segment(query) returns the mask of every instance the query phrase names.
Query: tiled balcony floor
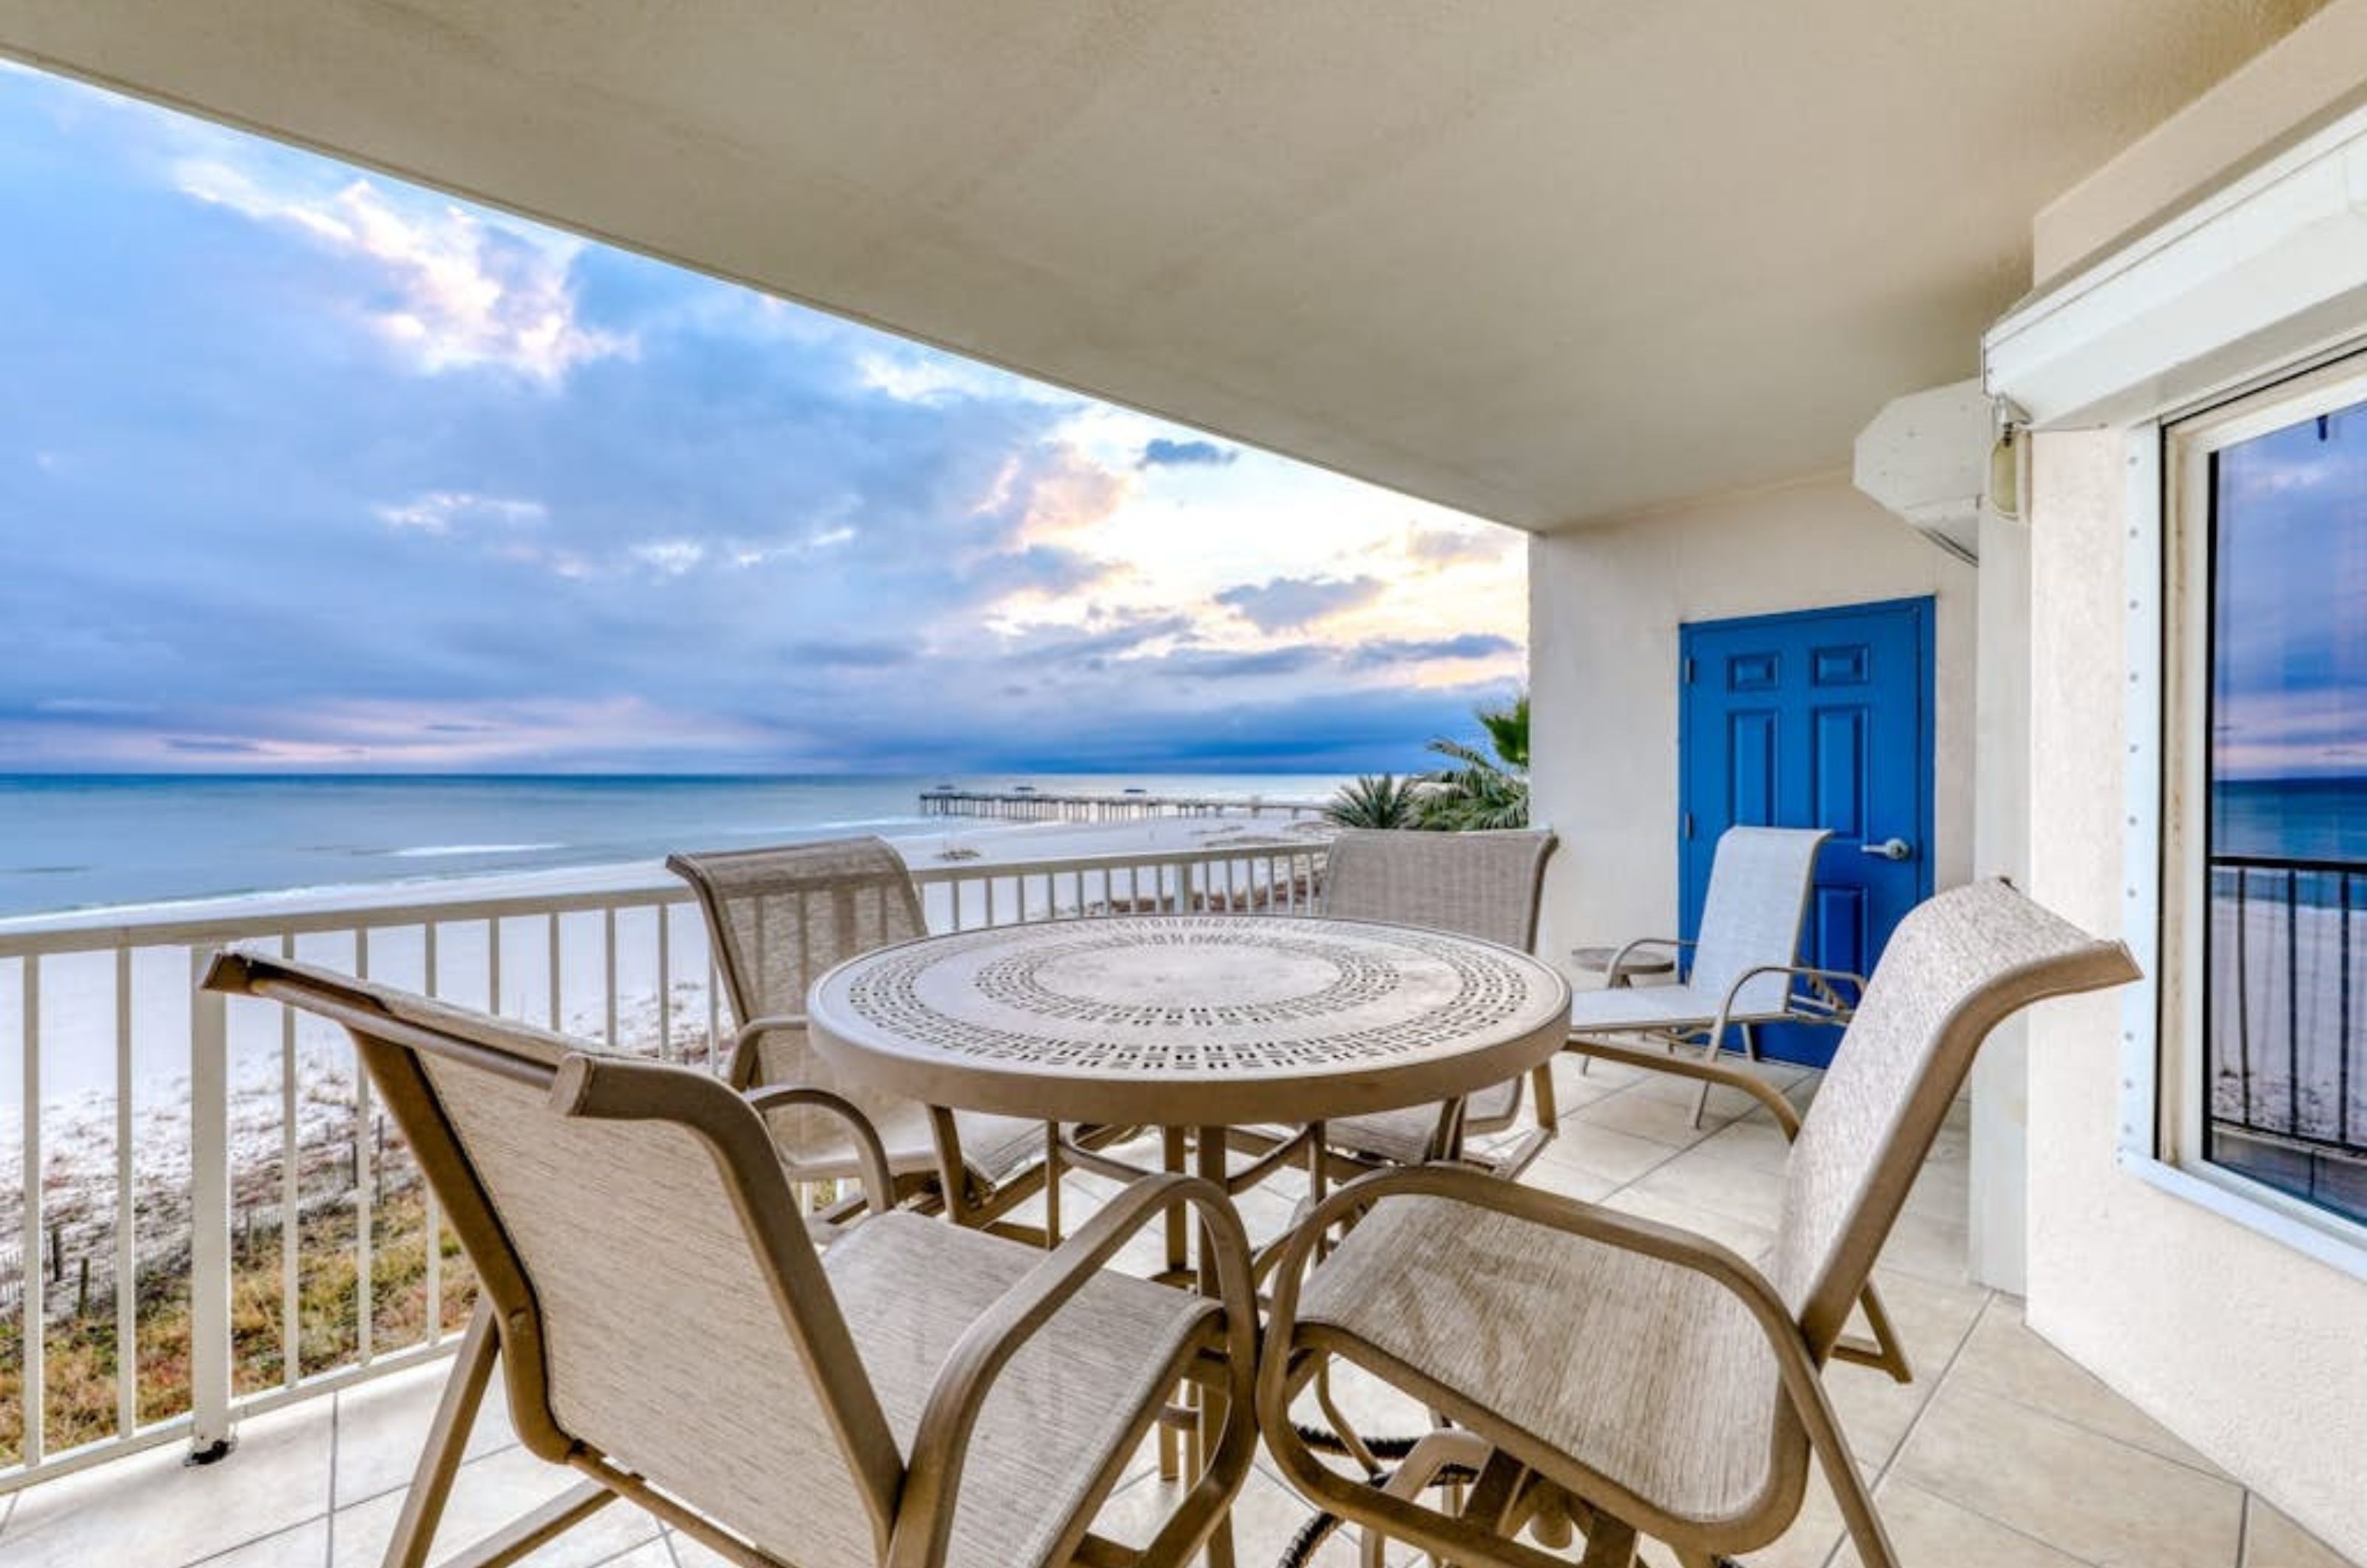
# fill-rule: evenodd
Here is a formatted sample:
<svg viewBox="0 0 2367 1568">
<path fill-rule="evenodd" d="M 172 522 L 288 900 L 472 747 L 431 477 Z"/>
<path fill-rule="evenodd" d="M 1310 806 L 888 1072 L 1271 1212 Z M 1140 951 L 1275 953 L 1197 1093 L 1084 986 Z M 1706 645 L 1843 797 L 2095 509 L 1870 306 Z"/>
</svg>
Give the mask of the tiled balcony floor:
<svg viewBox="0 0 2367 1568">
<path fill-rule="evenodd" d="M 1886 1251 L 1878 1278 L 1912 1352 L 1918 1379 L 1903 1388 L 1867 1370 L 1836 1364 L 1827 1378 L 1908 1568 L 2067 1568 L 2081 1562 L 2146 1568 L 2339 1568 L 2342 1561 L 2050 1348 L 2023 1325 L 2018 1302 L 1965 1282 L 1965 1139 L 1960 1116 L 1942 1140 Z M 185 1470 L 173 1451 L 144 1453 L 0 1500 L 0 1563 L 8 1568 L 354 1568 L 378 1563 L 439 1388 L 440 1365 L 402 1374 L 245 1422 L 236 1453 L 215 1468 Z M 1599 1066 L 1585 1077 L 1567 1057 L 1557 1066 L 1565 1130 L 1528 1176 L 1537 1185 L 1702 1230 L 1749 1253 L 1767 1240 L 1783 1140 L 1765 1116 L 1715 1100 L 1704 1132 L 1686 1126 L 1684 1087 Z M 448 1551 L 572 1483 L 571 1475 L 534 1461 L 514 1444 L 499 1410 L 489 1410 L 457 1489 L 442 1544 Z M 529 1560 L 547 1568 L 707 1568 L 721 1560 L 622 1503 Z M 1268 1568 L 1308 1514 L 1271 1470 L 1260 1468 L 1235 1508 L 1239 1557 L 1248 1568 Z M 1774 1568 L 1852 1563 L 1829 1496 L 1817 1484 L 1793 1533 L 1751 1561 Z M 1172 1498 L 1147 1452 L 1103 1517 L 1106 1532 L 1136 1540 Z M 1288 1213 L 1290 1194 L 1261 1190 L 1243 1204 L 1254 1234 L 1272 1234 Z M 1316 1560 L 1327 1568 L 1353 1562 L 1356 1554 L 1336 1536 Z M 1774 1070 L 1789 1094 L 1812 1094 L 1813 1077 Z M 1094 1183 L 1081 1177 L 1071 1184 L 1071 1214 Z"/>
</svg>

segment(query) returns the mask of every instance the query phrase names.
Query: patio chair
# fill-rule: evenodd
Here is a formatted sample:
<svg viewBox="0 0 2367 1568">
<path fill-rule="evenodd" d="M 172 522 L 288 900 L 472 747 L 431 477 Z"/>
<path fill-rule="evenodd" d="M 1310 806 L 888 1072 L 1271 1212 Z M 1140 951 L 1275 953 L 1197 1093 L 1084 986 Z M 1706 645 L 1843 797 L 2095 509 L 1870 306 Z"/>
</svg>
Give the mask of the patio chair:
<svg viewBox="0 0 2367 1568">
<path fill-rule="evenodd" d="M 1639 1534 L 1662 1540 L 1691 1568 L 1774 1541 L 1799 1512 L 1811 1457 L 1821 1467 L 1867 1568 L 1896 1568 L 1896 1560 L 1820 1378 L 1978 1045 L 1998 1022 L 2036 999 L 2122 984 L 2138 974 L 2124 947 L 2090 938 L 1999 882 L 1943 893 L 1899 925 L 1789 1154 L 1775 1242 L 1762 1268 L 1690 1232 L 1441 1165 L 1382 1173 L 1348 1184 L 1308 1209 L 1275 1273 L 1258 1393 L 1261 1427 L 1285 1475 L 1321 1506 L 1367 1528 L 1368 1562 L 1388 1537 L 1459 1563 L 1535 1568 L 1561 1561 L 1516 1538 L 1559 1549 L 1582 1531 L 1588 1568 L 1630 1568 Z M 1441 1414 L 1440 1425 L 1385 1485 L 1367 1485 L 1323 1465 L 1289 1418 L 1294 1395 L 1332 1356 L 1347 1359 Z M 1415 1501 L 1440 1476 L 1473 1479 L 1453 1514 Z M 1319 1241 L 1331 1252 L 1308 1276 Z M 1361 1214 L 1341 1240 L 1335 1225 Z"/>
<path fill-rule="evenodd" d="M 1371 919 L 1434 929 L 1530 952 L 1534 946 L 1545 872 L 1558 841 L 1549 829 L 1456 833 L 1350 829 L 1335 838 L 1329 850 L 1323 881 L 1323 913 L 1331 918 Z M 1557 1121 L 1549 1064 L 1535 1069 L 1535 1122 L 1526 1134 L 1490 1148 L 1472 1149 L 1469 1139 L 1507 1133 L 1519 1123 L 1524 1083 L 1518 1077 L 1455 1103 L 1421 1106 L 1335 1121 L 1324 1128 L 1328 1149 L 1353 1173 L 1380 1167 L 1457 1156 L 1501 1177 L 1515 1177 L 1556 1134 Z"/>
<path fill-rule="evenodd" d="M 1179 1565 L 1220 1530 L 1256 1446 L 1248 1398 L 1255 1335 L 1253 1282 L 1238 1214 L 1212 1183 L 1162 1176 L 1127 1190 L 1051 1257 L 1012 1241 L 891 1209 L 884 1153 L 859 1111 L 840 1097 L 803 1087 L 741 1093 L 697 1069 L 601 1054 L 566 1038 L 266 954 L 233 952 L 218 957 L 205 984 L 212 990 L 272 999 L 343 1024 L 477 1271 L 481 1294 L 384 1562 L 401 1568 L 425 1562 L 497 1353 L 518 1438 L 535 1457 L 581 1471 L 589 1480 L 448 1561 L 482 1568 L 515 1562 L 618 1497 L 630 1500 L 735 1562 L 775 1568 L 1005 1568 L 1072 1562 Z M 1095 1515 L 1180 1378 L 1221 1407 L 1207 1464 L 1147 1548 L 1137 1552 L 1089 1533 Z M 787 1105 L 843 1119 L 873 1211 L 819 1252 L 800 1222 L 764 1113 Z M 1219 1259 L 1221 1301 L 1106 1271 L 1100 1266 L 1137 1231 L 1184 1207 L 1196 1210 Z"/>
<path fill-rule="evenodd" d="M 807 990 L 821 973 L 847 957 L 928 934 L 915 887 L 900 854 L 878 837 L 866 837 L 804 844 L 669 856 L 667 866 L 696 891 L 737 1026 L 726 1076 L 735 1088 L 795 1084 L 825 1089 L 854 1103 L 876 1128 L 900 1195 L 925 1189 L 956 1222 L 1050 1244 L 1058 1240 L 1057 1160 L 1044 1126 L 1025 1120 L 928 1107 L 844 1081 L 811 1047 L 804 1016 Z M 793 1181 L 844 1181 L 856 1175 L 856 1151 L 843 1122 L 814 1105 L 776 1110 L 767 1119 Z M 1004 1223 L 1001 1217 L 1038 1192 L 1046 1193 L 1046 1224 L 1040 1228 Z"/>
<path fill-rule="evenodd" d="M 1795 963 L 1817 856 L 1829 831 L 1740 826 L 1729 829 L 1717 840 L 1698 939 L 1650 938 L 1632 940 L 1614 952 L 1603 989 L 1580 993 L 1573 999 L 1571 1051 L 1590 1056 L 1591 1043 L 1605 1036 L 1643 1036 L 1674 1046 L 1698 1043 L 1710 1057 L 1719 1053 L 1729 1027 L 1738 1032 L 1746 1055 L 1757 1059 L 1756 1026 L 1782 1022 L 1846 1025 L 1852 1002 L 1837 987 L 1861 990 L 1864 980 L 1854 974 L 1801 966 Z M 1633 988 L 1619 983 L 1625 962 L 1641 950 L 1658 948 L 1691 957 L 1677 983 Z M 1704 1081 L 1693 1105 L 1693 1124 L 1699 1126 L 1711 1086 Z"/>
</svg>

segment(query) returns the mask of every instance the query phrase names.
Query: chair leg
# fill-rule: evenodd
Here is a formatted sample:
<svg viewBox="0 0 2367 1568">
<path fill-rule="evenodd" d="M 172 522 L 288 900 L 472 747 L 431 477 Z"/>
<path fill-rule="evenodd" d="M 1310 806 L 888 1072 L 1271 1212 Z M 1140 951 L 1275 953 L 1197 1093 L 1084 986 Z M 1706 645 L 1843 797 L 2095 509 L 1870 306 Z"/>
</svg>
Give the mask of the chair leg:
<svg viewBox="0 0 2367 1568">
<path fill-rule="evenodd" d="M 1712 1086 L 1705 1078 L 1701 1083 L 1692 1109 L 1691 1126 L 1696 1130 L 1702 1126 Z M 1714 1062 L 1717 1054 L 1716 1044 L 1714 1039 L 1706 1053 L 1706 1059 Z"/>
<path fill-rule="evenodd" d="M 1691 1125 L 1697 1129 L 1701 1126 L 1713 1086 L 1708 1080 L 1704 1079 L 1695 1097 Z M 1755 1062 L 1760 1058 L 1752 1026 L 1746 1023 L 1733 1026 L 1738 1031 L 1746 1058 Z M 1723 1031 L 1713 1027 L 1704 1052 L 1704 1063 L 1715 1065 L 1721 1053 Z"/>
<path fill-rule="evenodd" d="M 384 1568 L 424 1568 L 489 1383 L 498 1349 L 493 1307 L 480 1293 L 450 1371 L 382 1563 Z"/>
<path fill-rule="evenodd" d="M 1598 1513 L 1591 1528 L 1588 1532 L 1580 1568 L 1634 1568 L 1637 1540 L 1637 1531 L 1631 1527 L 1607 1515 Z"/>
<path fill-rule="evenodd" d="M 1839 1504 L 1848 1534 L 1863 1568 L 1899 1568 L 1898 1560 L 1861 1472 L 1844 1448 L 1836 1454 L 1820 1442 L 1816 1445 L 1828 1481 Z"/>
<path fill-rule="evenodd" d="M 1056 1249 L 1060 1246 L 1062 1226 L 1060 1211 L 1062 1169 L 1060 1155 L 1060 1129 L 1058 1122 L 1048 1123 L 1044 1161 L 1044 1213 L 1045 1247 L 1047 1250 Z"/>
<path fill-rule="evenodd" d="M 597 1482 L 586 1482 L 550 1500 L 447 1561 L 441 1568 L 507 1568 L 519 1562 L 617 1498 L 616 1494 Z"/>
<path fill-rule="evenodd" d="M 1409 1500 L 1416 1499 L 1448 1468 L 1455 1466 L 1482 1472 L 1495 1456 L 1492 1446 L 1474 1434 L 1456 1428 L 1440 1427 L 1423 1436 L 1393 1472 L 1382 1489 L 1385 1495 Z M 1362 1568 L 1381 1568 L 1388 1538 L 1369 1525 L 1362 1529 Z"/>
<path fill-rule="evenodd" d="M 1166 1273 L 1172 1278 L 1181 1274 L 1188 1262 L 1187 1216 L 1182 1204 L 1170 1208 L 1164 1224 Z M 1161 1422 L 1158 1434 L 1159 1474 L 1163 1482 L 1173 1482 L 1182 1475 L 1180 1436 L 1172 1427 Z M 1186 1174 L 1184 1132 L 1179 1125 L 1161 1128 L 1162 1169 L 1178 1174 Z"/>
</svg>

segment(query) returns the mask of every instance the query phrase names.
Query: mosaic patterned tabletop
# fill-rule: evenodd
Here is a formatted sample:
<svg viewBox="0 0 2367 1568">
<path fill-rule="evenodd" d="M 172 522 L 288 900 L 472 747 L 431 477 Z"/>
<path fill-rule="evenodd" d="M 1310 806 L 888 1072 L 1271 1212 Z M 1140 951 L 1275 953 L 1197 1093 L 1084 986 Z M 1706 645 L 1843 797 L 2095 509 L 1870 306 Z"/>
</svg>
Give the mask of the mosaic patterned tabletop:
<svg viewBox="0 0 2367 1568">
<path fill-rule="evenodd" d="M 844 964 L 817 981 L 809 1007 L 818 1044 L 841 1069 L 915 1099 L 1009 1114 L 1196 1124 L 1327 1118 L 1416 1104 L 1497 1083 L 1551 1055 L 1567 1026 L 1569 987 L 1552 968 L 1504 947 L 1414 928 L 1304 916 L 1138 916 L 981 929 L 884 949 Z"/>
</svg>

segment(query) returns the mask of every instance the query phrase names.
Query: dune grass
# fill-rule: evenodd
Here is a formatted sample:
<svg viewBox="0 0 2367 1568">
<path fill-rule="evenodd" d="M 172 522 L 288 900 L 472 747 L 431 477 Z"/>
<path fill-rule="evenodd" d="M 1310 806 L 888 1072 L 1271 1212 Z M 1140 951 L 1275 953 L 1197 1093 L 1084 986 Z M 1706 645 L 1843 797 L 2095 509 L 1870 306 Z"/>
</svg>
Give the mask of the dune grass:
<svg viewBox="0 0 2367 1568">
<path fill-rule="evenodd" d="M 114 1292 L 96 1292 L 85 1310 L 51 1317 L 44 1341 L 44 1443 L 50 1453 L 119 1435 L 119 1348 Z M 340 1202 L 308 1214 L 298 1224 L 297 1371 L 307 1377 L 352 1363 L 362 1351 L 357 1206 Z M 424 1190 L 415 1182 L 386 1192 L 373 1207 L 370 1348 L 377 1356 L 420 1343 L 426 1336 L 428 1239 Z M 142 1427 L 190 1409 L 190 1320 L 187 1258 L 143 1269 L 135 1286 L 136 1420 Z M 233 1240 L 232 1326 L 234 1393 L 245 1394 L 280 1386 L 287 1371 L 282 1318 L 284 1231 Z M 20 1316 L 0 1324 L 0 1464 L 21 1459 L 25 1427 L 23 1325 Z M 473 1300 L 474 1274 L 447 1226 L 439 1236 L 443 1327 L 458 1331 Z"/>
</svg>

